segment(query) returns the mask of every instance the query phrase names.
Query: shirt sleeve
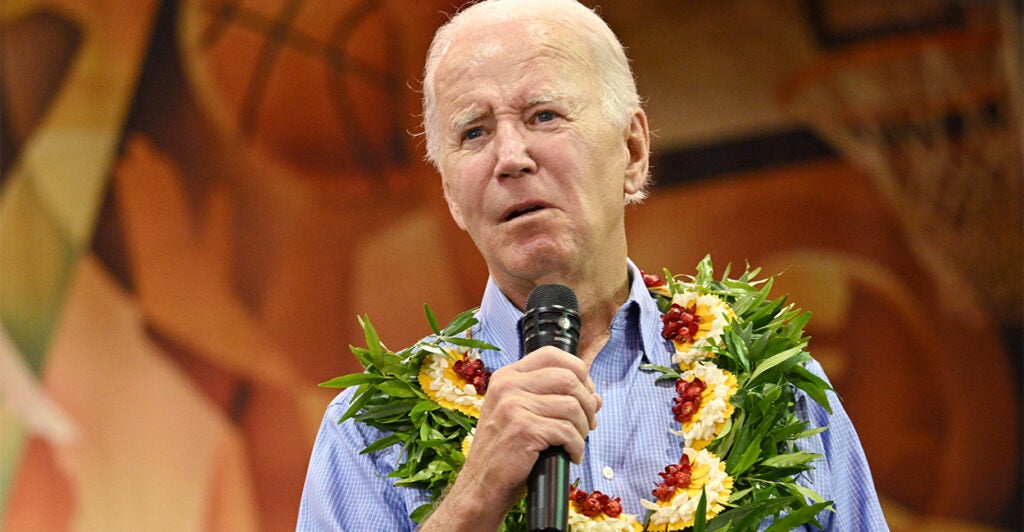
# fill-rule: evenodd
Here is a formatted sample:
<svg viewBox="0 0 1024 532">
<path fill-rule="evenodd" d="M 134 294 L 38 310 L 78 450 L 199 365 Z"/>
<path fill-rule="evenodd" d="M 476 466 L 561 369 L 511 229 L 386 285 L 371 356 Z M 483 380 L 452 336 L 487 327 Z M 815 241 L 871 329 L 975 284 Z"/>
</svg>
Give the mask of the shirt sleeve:
<svg viewBox="0 0 1024 532">
<path fill-rule="evenodd" d="M 301 499 L 296 531 L 348 531 L 381 530 L 397 531 L 414 530 L 415 524 L 409 517 L 409 510 L 430 499 L 412 489 L 396 489 L 393 479 L 385 478 L 394 468 L 398 453 L 397 446 L 365 455 L 359 453 L 368 445 L 385 434 L 351 419 L 337 423 L 346 410 L 351 397 L 351 389 L 343 392 L 328 406 L 313 447 Z"/>
<path fill-rule="evenodd" d="M 809 485 L 825 498 L 834 500 L 835 512 L 825 511 L 818 518 L 827 531 L 859 531 L 872 532 L 889 530 L 883 515 L 867 460 L 856 432 L 838 396 L 832 392 L 827 392 L 832 414 L 798 390 L 798 401 L 803 403 L 810 427 L 829 427 L 816 438 L 808 438 L 808 450 L 825 455 L 816 464 L 815 470 L 811 471 Z M 818 362 L 812 360 L 805 367 L 813 374 L 827 380 L 823 370 Z"/>
</svg>

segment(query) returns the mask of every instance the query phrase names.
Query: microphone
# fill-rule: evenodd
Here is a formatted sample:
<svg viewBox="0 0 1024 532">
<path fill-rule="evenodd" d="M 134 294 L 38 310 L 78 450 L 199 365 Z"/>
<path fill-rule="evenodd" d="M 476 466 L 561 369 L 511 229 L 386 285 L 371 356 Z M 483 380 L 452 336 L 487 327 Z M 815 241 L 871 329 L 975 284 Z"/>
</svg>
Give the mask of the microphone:
<svg viewBox="0 0 1024 532">
<path fill-rule="evenodd" d="M 573 355 L 577 354 L 581 323 L 577 298 L 571 288 L 556 284 L 548 284 L 535 287 L 528 296 L 525 314 L 519 326 L 524 355 L 544 346 L 554 346 Z M 552 446 L 541 452 L 528 478 L 527 509 L 528 531 L 561 532 L 568 530 L 569 486 L 569 456 L 562 446 Z"/>
</svg>

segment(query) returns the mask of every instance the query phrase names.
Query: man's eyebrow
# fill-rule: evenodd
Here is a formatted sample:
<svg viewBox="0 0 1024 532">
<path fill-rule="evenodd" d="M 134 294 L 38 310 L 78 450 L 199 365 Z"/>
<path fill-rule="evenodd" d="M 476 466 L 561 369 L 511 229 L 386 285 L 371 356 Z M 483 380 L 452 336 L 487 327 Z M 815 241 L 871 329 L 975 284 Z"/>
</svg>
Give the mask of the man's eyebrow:
<svg viewBox="0 0 1024 532">
<path fill-rule="evenodd" d="M 470 110 L 455 116 L 450 120 L 449 125 L 454 132 L 460 132 L 474 123 L 485 117 L 488 111 L 482 110 Z M 536 106 L 550 103 L 559 99 L 558 95 L 554 94 L 538 94 L 525 100 L 522 105 L 522 109 L 529 109 Z"/>
<path fill-rule="evenodd" d="M 526 100 L 524 108 L 531 108 L 539 105 L 543 105 L 551 102 L 556 100 L 558 98 L 554 95 L 550 94 L 538 94 L 540 95 L 533 96 Z"/>
<path fill-rule="evenodd" d="M 462 131 L 471 124 L 477 122 L 483 117 L 485 113 L 479 110 L 471 110 L 454 117 L 450 122 L 451 131 L 458 132 Z"/>
</svg>

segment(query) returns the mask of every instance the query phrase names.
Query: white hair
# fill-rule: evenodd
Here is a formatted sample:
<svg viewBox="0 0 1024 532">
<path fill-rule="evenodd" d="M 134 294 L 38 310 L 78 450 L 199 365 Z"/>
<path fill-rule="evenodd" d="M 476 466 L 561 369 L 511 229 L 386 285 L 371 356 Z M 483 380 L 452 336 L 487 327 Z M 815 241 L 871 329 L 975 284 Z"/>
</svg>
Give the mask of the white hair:
<svg viewBox="0 0 1024 532">
<path fill-rule="evenodd" d="M 621 43 L 604 20 L 593 11 L 575 0 L 483 0 L 460 11 L 436 32 L 426 59 L 423 83 L 423 127 L 427 148 L 427 159 L 438 168 L 441 145 L 441 129 L 438 116 L 434 80 L 438 64 L 448 49 L 457 30 L 461 27 L 483 21 L 531 21 L 542 20 L 554 23 L 575 32 L 589 48 L 595 67 L 600 74 L 603 115 L 616 126 L 625 127 L 637 111 L 641 109 L 641 102 L 627 56 Z M 626 203 L 639 203 L 646 197 L 650 178 L 647 174 L 640 190 L 625 197 Z"/>
</svg>

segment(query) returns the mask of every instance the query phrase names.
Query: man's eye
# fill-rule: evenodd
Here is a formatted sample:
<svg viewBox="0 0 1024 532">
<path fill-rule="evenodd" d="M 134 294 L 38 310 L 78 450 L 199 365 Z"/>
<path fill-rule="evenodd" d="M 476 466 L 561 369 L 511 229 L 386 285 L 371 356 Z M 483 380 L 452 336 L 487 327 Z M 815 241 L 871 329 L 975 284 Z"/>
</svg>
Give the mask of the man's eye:
<svg viewBox="0 0 1024 532">
<path fill-rule="evenodd" d="M 482 136 L 484 132 L 482 128 L 477 127 L 468 130 L 464 132 L 462 136 L 463 140 L 473 140 Z"/>
<path fill-rule="evenodd" d="M 535 120 L 538 122 L 547 122 L 553 120 L 557 117 L 556 113 L 549 111 L 539 111 L 535 116 Z"/>
</svg>

